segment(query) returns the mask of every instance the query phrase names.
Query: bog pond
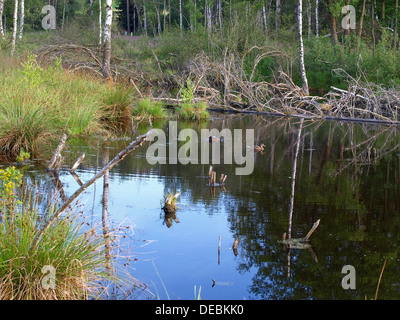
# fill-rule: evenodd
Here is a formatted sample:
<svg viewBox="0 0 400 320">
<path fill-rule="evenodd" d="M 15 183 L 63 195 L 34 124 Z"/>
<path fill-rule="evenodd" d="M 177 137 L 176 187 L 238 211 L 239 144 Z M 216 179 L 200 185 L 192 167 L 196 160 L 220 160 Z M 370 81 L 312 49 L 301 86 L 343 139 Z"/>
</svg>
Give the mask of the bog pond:
<svg viewBox="0 0 400 320">
<path fill-rule="evenodd" d="M 254 129 L 255 144 L 265 144 L 264 153 L 255 152 L 254 171 L 249 175 L 235 175 L 236 164 L 214 164 L 213 168 L 218 178 L 222 174 L 228 175 L 223 186 L 209 187 L 209 164 L 149 164 L 145 153 L 151 143 L 147 142 L 136 149 L 110 171 L 108 197 L 108 225 L 112 228 L 132 226 L 118 241 L 122 249 L 118 262 L 135 278 L 147 286 L 146 290 L 133 290 L 128 299 L 194 299 L 201 286 L 201 299 L 357 299 L 374 298 L 383 266 L 386 262 L 379 286 L 378 299 L 400 299 L 400 264 L 399 259 L 400 231 L 400 139 L 397 127 L 330 121 L 304 121 L 299 135 L 300 119 L 245 115 L 213 114 L 210 119 L 201 123 L 178 122 L 179 129 L 190 128 L 198 131 L 203 128 Z M 83 152 L 87 156 L 75 173 L 84 183 L 101 169 L 104 159 L 111 159 L 131 141 L 123 139 L 110 141 L 71 139 L 64 153 L 69 167 Z M 103 179 L 99 179 L 80 197 L 88 223 L 101 222 L 103 204 Z M 316 221 L 321 221 L 305 248 L 287 247 L 281 241 L 284 233 L 288 232 L 290 206 L 292 193 L 291 237 L 296 238 L 304 237 Z M 66 170 L 60 170 L 59 187 L 67 198 L 79 187 L 77 180 Z M 33 180 L 54 189 L 54 181 L 45 170 L 31 166 L 24 173 Z M 162 208 L 165 195 L 179 192 L 176 215 L 166 216 Z M 342 272 L 343 266 L 353 266 L 355 271 L 355 288 L 344 288 L 341 281 L 348 275 Z M 165 129 L 168 136 L 168 121 L 152 124 L 157 128 Z M 297 167 L 294 185 L 292 171 L 295 160 Z M 236 250 L 232 250 L 236 237 L 239 241 Z M 149 128 L 141 128 L 139 133 L 144 133 Z"/>
</svg>

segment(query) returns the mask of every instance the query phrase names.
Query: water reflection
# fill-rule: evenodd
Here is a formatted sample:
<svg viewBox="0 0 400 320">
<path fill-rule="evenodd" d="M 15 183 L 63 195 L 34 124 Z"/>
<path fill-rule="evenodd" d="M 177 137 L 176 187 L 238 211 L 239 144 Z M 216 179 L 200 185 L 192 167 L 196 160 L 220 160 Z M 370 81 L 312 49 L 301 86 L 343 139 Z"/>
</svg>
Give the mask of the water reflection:
<svg viewBox="0 0 400 320">
<path fill-rule="evenodd" d="M 135 221 L 137 233 L 142 232 L 146 240 L 158 240 L 151 244 L 154 253 L 150 254 L 139 252 L 133 273 L 136 278 L 148 283 L 157 279 L 152 266 L 146 260 L 157 260 L 157 266 L 164 266 L 159 271 L 171 297 L 193 299 L 193 285 L 202 285 L 202 299 L 362 299 L 374 296 L 383 261 L 387 259 L 378 297 L 384 299 L 400 298 L 398 274 L 399 270 L 398 244 L 399 240 L 399 189 L 400 169 L 398 128 L 353 123 L 323 122 L 296 119 L 230 115 L 216 115 L 208 123 L 178 123 L 179 128 L 192 128 L 197 131 L 203 128 L 253 128 L 255 133 L 255 145 L 265 144 L 263 153 L 255 152 L 255 171 L 249 176 L 235 176 L 235 165 L 219 164 L 213 166 L 212 171 L 228 176 L 222 186 L 209 184 L 209 164 L 183 165 L 149 165 L 145 157 L 148 142 L 128 156 L 109 173 L 109 190 L 104 180 L 103 190 L 91 190 L 87 196 L 102 192 L 103 199 L 106 194 L 110 208 L 103 208 L 117 224 L 129 218 Z M 130 142 L 121 140 L 109 142 L 95 141 L 85 147 L 87 156 L 76 173 L 84 183 L 98 167 L 98 157 L 113 157 Z M 287 230 L 290 238 L 302 238 L 319 218 L 320 224 L 304 251 L 282 246 L 282 234 Z M 347 264 L 353 265 L 357 273 L 357 286 L 355 290 L 345 290 L 341 287 L 342 267 Z M 166 195 L 181 190 L 177 211 L 169 216 L 161 210 Z M 65 194 L 71 194 L 77 186 L 75 179 L 60 175 Z M 71 164 L 82 152 L 85 141 L 76 141 L 70 145 Z M 168 123 L 160 123 L 159 127 L 167 129 Z M 237 238 L 238 244 L 234 251 L 232 244 Z M 227 287 L 220 283 L 231 283 Z M 222 240 L 218 246 L 219 235 Z"/>
</svg>

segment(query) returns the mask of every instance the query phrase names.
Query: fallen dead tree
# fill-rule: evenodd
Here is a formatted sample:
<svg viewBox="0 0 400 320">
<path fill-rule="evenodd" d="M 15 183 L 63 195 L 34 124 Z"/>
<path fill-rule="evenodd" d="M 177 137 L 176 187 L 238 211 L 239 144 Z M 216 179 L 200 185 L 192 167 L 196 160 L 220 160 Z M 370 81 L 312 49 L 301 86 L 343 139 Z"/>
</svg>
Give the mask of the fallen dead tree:
<svg viewBox="0 0 400 320">
<path fill-rule="evenodd" d="M 153 129 L 151 129 L 146 133 L 139 136 L 133 141 L 125 148 L 121 151 L 109 162 L 95 175 L 78 189 L 67 199 L 63 203 L 56 212 L 38 232 L 33 239 L 31 249 L 30 247 L 30 252 L 34 251 L 39 243 L 42 236 L 45 232 L 61 215 L 64 211 L 68 209 L 74 200 L 91 185 L 96 181 L 101 178 L 104 174 L 110 170 L 119 162 L 125 158 L 128 154 L 139 146 L 141 146 L 144 141 L 153 134 Z"/>
</svg>

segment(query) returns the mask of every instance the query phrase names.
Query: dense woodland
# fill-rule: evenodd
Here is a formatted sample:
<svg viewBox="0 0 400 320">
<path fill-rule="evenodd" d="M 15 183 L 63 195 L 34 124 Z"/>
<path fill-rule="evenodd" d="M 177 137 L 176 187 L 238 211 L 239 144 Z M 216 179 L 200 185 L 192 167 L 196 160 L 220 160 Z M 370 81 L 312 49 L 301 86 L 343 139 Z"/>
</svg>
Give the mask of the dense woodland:
<svg viewBox="0 0 400 320">
<path fill-rule="evenodd" d="M 332 79 L 332 69 L 342 68 L 354 77 L 361 69 L 373 83 L 393 84 L 399 81 L 399 68 L 397 60 L 398 38 L 398 1 L 334 0 L 319 1 L 315 0 L 293 1 L 270 0 L 258 1 L 216 0 L 116 0 L 112 1 L 78 0 L 0 0 L 0 32 L 8 41 L 12 41 L 14 20 L 17 20 L 16 37 L 18 42 L 24 35 L 31 38 L 31 31 L 43 31 L 42 20 L 46 16 L 42 12 L 43 5 L 50 4 L 56 8 L 56 33 L 66 29 L 72 25 L 79 26 L 80 32 L 73 33 L 74 41 L 90 44 L 84 36 L 90 31 L 102 41 L 107 5 L 112 5 L 113 11 L 112 35 L 146 36 L 156 39 L 165 37 L 163 51 L 169 50 L 167 58 L 161 51 L 159 58 L 163 69 L 176 55 L 183 59 L 173 61 L 183 64 L 195 55 L 189 49 L 204 51 L 209 55 L 217 50 L 223 52 L 224 47 L 235 50 L 241 54 L 253 46 L 270 46 L 270 54 L 265 55 L 257 67 L 258 74 L 262 77 L 271 76 L 283 62 L 277 63 L 278 57 L 282 60 L 285 55 L 290 56 L 289 63 L 298 64 L 298 45 L 299 7 L 302 18 L 302 32 L 305 48 L 305 61 L 311 90 L 327 90 L 331 84 L 340 85 L 340 79 Z M 342 23 L 349 11 L 341 11 L 345 5 L 352 5 L 355 9 L 355 29 L 343 29 Z M 178 31 L 185 39 L 177 43 L 167 36 Z M 290 75 L 296 81 L 301 79 L 298 68 L 293 67 Z M 205 42 L 201 35 L 213 36 L 212 40 Z M 1 45 L 3 49 L 7 46 L 7 41 Z"/>
</svg>

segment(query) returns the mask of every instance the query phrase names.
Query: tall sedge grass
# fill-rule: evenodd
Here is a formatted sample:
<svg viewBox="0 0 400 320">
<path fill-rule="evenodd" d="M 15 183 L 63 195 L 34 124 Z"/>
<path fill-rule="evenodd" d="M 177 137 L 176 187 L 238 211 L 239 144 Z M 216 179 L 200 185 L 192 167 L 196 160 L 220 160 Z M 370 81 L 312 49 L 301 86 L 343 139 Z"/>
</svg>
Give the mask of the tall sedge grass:
<svg viewBox="0 0 400 320">
<path fill-rule="evenodd" d="M 51 137 L 54 130 L 50 125 L 49 120 L 43 108 L 39 105 L 34 105 L 28 106 L 21 104 L 12 103 L 7 106 L 0 104 L 0 151 L 16 157 L 21 149 L 30 150 L 36 150 L 39 143 L 44 143 Z"/>
<path fill-rule="evenodd" d="M 1 214 L 0 225 L 0 299 L 25 300 L 44 300 L 65 299 L 69 300 L 97 298 L 103 293 L 102 282 L 109 281 L 118 282 L 114 275 L 106 270 L 107 260 L 105 253 L 105 241 L 102 233 L 96 231 L 96 227 L 88 227 L 83 218 L 77 214 L 78 206 L 73 206 L 45 232 L 35 250 L 31 251 L 32 241 L 46 219 L 56 213 L 58 200 L 54 198 L 42 199 L 34 188 L 25 188 L 21 191 L 18 187 L 21 183 L 21 173 L 15 168 L 0 171 L 0 210 Z M 49 203 L 43 212 L 43 202 Z"/>
<path fill-rule="evenodd" d="M 44 146 L 53 139 L 57 139 L 61 133 L 66 132 L 71 136 L 94 134 L 108 134 L 107 130 L 110 126 L 105 125 L 105 120 L 111 118 L 115 123 L 127 114 L 131 115 L 130 94 L 127 89 L 118 88 L 86 75 L 70 73 L 62 69 L 59 59 L 54 64 L 44 68 L 38 65 L 34 56 L 30 54 L 19 68 L 13 65 L 13 69 L 8 69 L 6 65 L 0 63 L 0 68 L 5 71 L 0 76 L 0 121 L 2 125 L 0 129 L 0 152 L 15 157 L 21 148 L 32 153 L 41 152 L 41 146 Z"/>
<path fill-rule="evenodd" d="M 160 119 L 165 118 L 168 116 L 161 102 L 153 101 L 152 101 L 148 98 L 144 99 L 142 99 L 138 101 L 137 100 L 136 106 L 133 107 L 133 115 L 139 117 L 146 117 L 150 116 L 155 119 Z"/>
</svg>

